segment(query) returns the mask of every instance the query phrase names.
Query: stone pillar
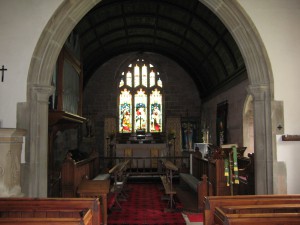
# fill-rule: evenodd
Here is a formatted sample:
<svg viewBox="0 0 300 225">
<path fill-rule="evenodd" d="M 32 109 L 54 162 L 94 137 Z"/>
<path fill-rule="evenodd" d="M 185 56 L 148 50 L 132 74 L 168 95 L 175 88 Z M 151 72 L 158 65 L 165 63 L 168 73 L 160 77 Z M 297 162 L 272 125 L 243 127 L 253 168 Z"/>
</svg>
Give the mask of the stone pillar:
<svg viewBox="0 0 300 225">
<path fill-rule="evenodd" d="M 19 129 L 1 128 L 0 131 L 0 197 L 22 197 L 24 193 L 21 193 L 20 178 L 21 153 L 23 141 L 23 136 L 25 136 L 25 130 Z"/>
<path fill-rule="evenodd" d="M 48 104 L 49 96 L 53 93 L 54 89 L 52 86 L 42 85 L 36 85 L 31 87 L 30 91 L 29 110 L 29 122 L 27 131 L 28 131 L 27 137 L 28 141 L 26 144 L 25 161 L 26 161 L 24 166 L 25 170 L 24 175 L 26 186 L 28 185 L 28 193 L 26 193 L 28 197 L 47 197 L 48 189 L 48 121 Z M 21 115 L 17 116 L 21 118 Z"/>
<path fill-rule="evenodd" d="M 248 89 L 249 93 L 253 95 L 254 119 L 254 136 L 255 144 L 254 148 L 255 158 L 255 194 L 273 194 L 273 140 L 274 136 L 272 136 L 271 107 L 271 97 L 270 90 L 268 86 L 260 85 L 250 85 Z"/>
</svg>

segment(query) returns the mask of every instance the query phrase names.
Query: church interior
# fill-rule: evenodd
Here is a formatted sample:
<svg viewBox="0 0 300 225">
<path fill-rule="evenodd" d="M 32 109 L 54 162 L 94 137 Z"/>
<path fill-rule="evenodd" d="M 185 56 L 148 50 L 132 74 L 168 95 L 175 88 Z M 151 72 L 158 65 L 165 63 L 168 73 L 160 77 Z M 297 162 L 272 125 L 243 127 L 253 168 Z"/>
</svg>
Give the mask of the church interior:
<svg viewBox="0 0 300 225">
<path fill-rule="evenodd" d="M 32 184 L 25 178 L 34 166 L 11 163 L 18 171 L 22 189 L 14 198 L 0 198 L 0 221 L 12 221 L 16 224 L 32 223 L 39 216 L 28 213 L 25 208 L 41 207 L 39 215 L 51 215 L 57 220 L 55 224 L 64 224 L 60 218 L 65 217 L 78 224 L 181 224 L 175 215 L 179 212 L 189 212 L 201 215 L 201 220 L 195 223 L 184 220 L 182 224 L 229 224 L 231 220 L 238 224 L 256 221 L 260 224 L 276 224 L 279 220 L 286 224 L 299 224 L 300 198 L 297 194 L 289 195 L 282 193 L 275 195 L 272 190 L 273 182 L 269 177 L 273 168 L 272 157 L 268 143 L 273 139 L 263 134 L 269 131 L 283 136 L 283 112 L 281 102 L 272 101 L 272 106 L 261 104 L 259 89 L 249 88 L 253 82 L 246 59 L 244 48 L 236 39 L 233 32 L 215 12 L 198 0 L 181 1 L 167 0 L 162 1 L 148 0 L 144 1 L 130 0 L 123 1 L 111 0 L 102 0 L 90 9 L 79 21 L 69 33 L 56 58 L 50 78 L 51 90 L 47 100 L 46 117 L 47 133 L 44 140 L 47 144 L 46 154 L 42 158 L 47 166 L 42 169 L 45 194 L 41 199 L 30 191 L 30 186 L 38 181 L 34 180 Z M 159 184 L 165 198 L 164 212 L 172 213 L 168 222 L 143 221 L 144 213 L 141 220 L 124 219 L 129 213 L 123 210 L 132 195 L 140 196 L 135 185 L 143 185 L 142 197 L 155 184 Z M 274 122 L 259 123 L 265 115 L 267 107 L 272 107 Z M 5 130 L 14 141 L 25 135 L 22 131 L 18 133 Z M 23 138 L 12 148 L 17 152 L 21 151 Z M 37 146 L 26 139 L 26 147 L 33 149 Z M 25 160 L 35 156 L 33 150 L 25 154 Z M 283 184 L 276 184 L 284 191 L 285 181 L 282 177 Z M 287 142 L 297 137 L 285 137 Z M 39 224 L 51 224 L 47 219 Z M 2 148 L 10 152 L 10 145 Z M 21 127 L 32 126 L 22 122 Z M 278 171 L 279 176 L 283 177 L 282 171 Z M 32 115 L 38 115 L 38 110 Z M 241 215 L 246 219 L 240 220 Z"/>
<path fill-rule="evenodd" d="M 188 4 L 177 2 L 167 2 L 159 4 L 151 1 L 138 4 L 134 1 L 127 1 L 123 4 L 113 1 L 103 1 L 86 14 L 70 34 L 59 56 L 52 82 L 55 89 L 54 94 L 49 99 L 49 133 L 48 196 L 58 196 L 61 191 L 59 186 L 62 164 L 68 152 L 72 151 L 75 158 L 97 153 L 100 159 L 99 169 L 107 170 L 111 164 L 110 159 L 115 162 L 123 157 L 134 157 L 131 166 L 137 170 L 151 170 L 151 160 L 146 160 L 147 157 L 174 157 L 178 157 L 178 161 L 187 161 L 181 165 L 190 170 L 189 156 L 198 142 L 203 155 L 207 157 L 209 146 L 213 152 L 217 146 L 231 143 L 246 149 L 245 156 L 254 152 L 252 101 L 245 89 L 248 84 L 245 64 L 241 52 L 227 28 L 209 9 L 197 1 L 192 1 Z M 243 131 L 242 121 L 246 121 L 245 136 L 240 135 Z M 166 16 L 167 11 L 173 12 Z M 247 104 L 247 111 L 243 110 Z"/>
</svg>

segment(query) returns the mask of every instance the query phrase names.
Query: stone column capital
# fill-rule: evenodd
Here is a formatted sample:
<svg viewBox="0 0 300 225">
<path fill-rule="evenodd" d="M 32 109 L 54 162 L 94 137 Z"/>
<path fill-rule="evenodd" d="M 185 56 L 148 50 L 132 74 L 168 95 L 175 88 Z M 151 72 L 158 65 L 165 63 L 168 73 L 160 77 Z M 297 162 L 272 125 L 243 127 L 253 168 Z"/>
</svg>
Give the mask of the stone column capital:
<svg viewBox="0 0 300 225">
<path fill-rule="evenodd" d="M 32 100 L 36 100 L 37 101 L 42 102 L 46 101 L 48 104 L 49 96 L 52 95 L 54 93 L 55 89 L 53 86 L 43 85 L 35 85 L 30 88 L 31 91 L 30 96 Z"/>
<path fill-rule="evenodd" d="M 254 100 L 257 101 L 266 101 L 264 100 L 271 98 L 270 89 L 269 85 L 249 85 L 248 88 L 248 93 L 252 95 Z"/>
</svg>

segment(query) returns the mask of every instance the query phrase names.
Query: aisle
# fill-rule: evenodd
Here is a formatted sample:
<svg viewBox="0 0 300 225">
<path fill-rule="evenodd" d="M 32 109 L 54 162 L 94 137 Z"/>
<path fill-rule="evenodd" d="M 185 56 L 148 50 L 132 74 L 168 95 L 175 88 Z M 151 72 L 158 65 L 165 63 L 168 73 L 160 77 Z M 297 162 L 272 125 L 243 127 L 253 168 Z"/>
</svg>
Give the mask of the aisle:
<svg viewBox="0 0 300 225">
<path fill-rule="evenodd" d="M 109 213 L 108 218 L 108 225 L 115 225 L 128 224 L 142 225 L 146 224 L 148 225 L 152 224 L 159 225 L 185 225 L 186 223 L 184 219 L 180 209 L 182 208 L 181 203 L 177 202 L 177 208 L 180 208 L 175 212 L 164 212 L 164 210 L 167 206 L 167 201 L 160 200 L 163 193 L 161 189 L 161 184 L 157 183 L 129 183 L 128 186 L 130 190 L 129 195 L 127 201 L 121 201 L 122 211 L 113 211 Z"/>
</svg>

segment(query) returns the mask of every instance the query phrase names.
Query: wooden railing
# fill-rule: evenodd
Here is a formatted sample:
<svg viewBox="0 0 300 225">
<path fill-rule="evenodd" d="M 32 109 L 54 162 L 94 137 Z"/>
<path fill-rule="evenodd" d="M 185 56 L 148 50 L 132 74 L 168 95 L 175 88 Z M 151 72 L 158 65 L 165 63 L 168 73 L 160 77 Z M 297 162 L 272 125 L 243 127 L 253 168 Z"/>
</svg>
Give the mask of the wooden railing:
<svg viewBox="0 0 300 225">
<path fill-rule="evenodd" d="M 173 163 L 178 167 L 178 171 L 189 171 L 190 159 L 188 156 L 164 157 L 165 156 L 161 157 L 105 157 L 100 159 L 100 165 L 102 165 L 107 168 L 112 168 L 112 166 L 124 161 L 128 159 L 132 159 L 127 168 L 127 172 L 131 175 L 144 175 L 148 174 L 155 175 L 160 175 L 165 173 L 165 170 L 163 166 L 163 162 L 165 161 L 169 161 Z M 151 166 L 146 166 L 146 165 L 150 165 Z"/>
</svg>

